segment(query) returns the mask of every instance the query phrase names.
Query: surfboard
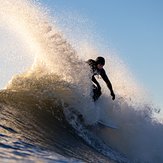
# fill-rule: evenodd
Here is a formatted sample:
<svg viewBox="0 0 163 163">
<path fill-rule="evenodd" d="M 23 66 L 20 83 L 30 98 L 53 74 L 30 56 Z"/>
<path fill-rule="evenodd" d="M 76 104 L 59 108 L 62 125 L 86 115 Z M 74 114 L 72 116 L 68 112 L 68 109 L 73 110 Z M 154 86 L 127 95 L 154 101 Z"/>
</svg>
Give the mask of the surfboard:
<svg viewBox="0 0 163 163">
<path fill-rule="evenodd" d="M 102 120 L 98 120 L 96 124 L 100 125 L 101 126 L 114 129 L 118 129 L 118 127 L 115 123 L 110 120 L 106 121 L 108 122 Z M 82 115 L 83 114 L 81 114 L 76 111 L 72 111 L 71 118 L 71 119 L 76 119 L 78 121 L 82 123 L 84 123 L 84 119 Z M 76 118 L 73 116 L 76 115 L 77 115 Z"/>
<path fill-rule="evenodd" d="M 114 129 L 118 129 L 118 127 L 112 122 L 105 122 L 101 120 L 99 120 L 98 123 L 99 124 L 105 127 L 111 128 Z"/>
</svg>

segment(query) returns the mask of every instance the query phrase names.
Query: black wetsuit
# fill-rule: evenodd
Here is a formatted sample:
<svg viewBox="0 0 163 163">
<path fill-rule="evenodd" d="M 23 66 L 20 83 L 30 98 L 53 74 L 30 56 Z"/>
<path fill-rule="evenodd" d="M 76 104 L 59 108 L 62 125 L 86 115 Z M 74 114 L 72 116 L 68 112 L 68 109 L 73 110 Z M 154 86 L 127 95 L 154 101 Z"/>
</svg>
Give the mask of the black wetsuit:
<svg viewBox="0 0 163 163">
<path fill-rule="evenodd" d="M 98 70 L 97 65 L 96 61 L 95 61 L 91 59 L 90 58 L 87 62 L 91 68 L 92 72 L 93 76 L 92 74 L 93 88 L 93 96 L 92 96 L 95 102 L 99 97 L 100 97 L 102 93 L 101 92 L 101 88 L 98 82 L 95 77 L 95 75 L 100 75 L 105 82 L 107 86 L 110 90 L 111 91 L 111 95 L 113 95 L 115 99 L 114 91 L 113 93 L 112 85 L 109 79 L 106 74 L 105 70 L 102 68 L 103 69 L 99 69 Z"/>
</svg>

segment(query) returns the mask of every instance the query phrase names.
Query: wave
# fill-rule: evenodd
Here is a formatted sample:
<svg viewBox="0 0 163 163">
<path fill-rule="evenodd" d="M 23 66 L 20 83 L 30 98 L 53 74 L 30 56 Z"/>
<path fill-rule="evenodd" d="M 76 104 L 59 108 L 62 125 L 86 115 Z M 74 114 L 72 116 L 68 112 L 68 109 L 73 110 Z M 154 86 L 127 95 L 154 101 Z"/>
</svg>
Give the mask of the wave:
<svg viewBox="0 0 163 163">
<path fill-rule="evenodd" d="M 36 90 L 33 92 L 25 90 L 2 90 L 0 94 L 1 99 L 0 102 L 2 106 L 1 111 L 2 116 L 0 129 L 2 134 L 3 132 L 5 136 L 10 136 L 15 139 L 19 138 L 19 143 L 21 144 L 28 143 L 25 145 L 34 146 L 35 148 L 36 144 L 40 149 L 54 151 L 61 155 L 65 157 L 71 157 L 88 162 L 90 161 L 93 162 L 99 160 L 107 162 L 111 159 L 120 162 L 127 162 L 127 159 L 123 155 L 109 147 L 105 145 L 105 143 L 96 136 L 87 128 L 79 121 L 72 119 L 68 122 L 64 114 L 64 110 L 62 104 L 58 102 L 58 99 L 53 96 L 50 98 L 46 96 L 42 96 L 38 95 Z M 15 144 L 10 145 L 10 147 L 7 143 L 2 146 L 7 145 L 7 148 L 15 149 Z M 98 153 L 92 149 L 89 149 L 88 144 L 92 146 L 92 147 L 101 153 Z M 26 148 L 26 146 L 23 148 L 18 148 L 22 154 Z M 36 154 L 41 151 L 36 150 L 35 152 Z M 11 134 L 6 134 L 6 130 Z M 83 139 L 79 139 L 76 135 L 77 135 Z M 72 118 L 73 113 L 70 113 Z M 85 143 L 81 140 L 84 139 Z M 108 157 L 107 160 L 104 156 Z M 75 114 L 76 118 L 78 116 Z M 76 147 L 78 149 L 76 152 Z M 39 154 L 42 155 L 42 152 Z M 3 131 L 5 128 L 5 132 Z M 10 141 L 10 143 L 14 140 Z M 102 154 L 105 156 L 100 155 Z"/>
<path fill-rule="evenodd" d="M 51 149 L 62 155 L 74 157 L 86 161 L 99 159 L 108 160 L 100 155 L 100 153 L 117 162 L 143 162 L 163 162 L 162 151 L 163 145 L 161 139 L 163 135 L 163 128 L 161 123 L 154 119 L 153 114 L 155 110 L 149 101 L 144 100 L 145 94 L 142 89 L 135 81 L 133 76 L 129 72 L 124 63 L 117 57 L 109 54 L 105 57 L 110 67 L 106 66 L 106 70 L 110 74 L 116 94 L 116 101 L 113 102 L 109 96 L 106 86 L 100 81 L 104 93 L 97 103 L 92 102 L 90 95 L 91 91 L 90 71 L 88 66 L 85 62 L 85 59 L 95 57 L 91 52 L 90 47 L 86 46 L 81 50 L 86 51 L 84 60 L 65 37 L 63 32 L 58 29 L 56 24 L 49 18 L 48 13 L 43 7 L 35 2 L 18 0 L 7 1 L 0 1 L 0 18 L 4 24 L 8 25 L 10 30 L 16 32 L 27 44 L 34 57 L 34 61 L 31 66 L 27 71 L 14 75 L 10 81 L 6 85 L 6 89 L 0 92 L 0 102 L 3 106 L 1 112 L 5 109 L 3 118 L 7 117 L 7 120 L 1 120 L 1 129 L 6 130 L 12 133 L 16 132 L 20 133 L 21 137 L 49 150 Z M 99 118 L 105 121 L 112 120 L 117 124 L 119 129 L 115 130 L 99 127 L 96 125 Z M 76 139 L 74 135 L 78 135 L 88 144 L 96 150 L 96 152 Z M 74 111 L 83 115 L 84 119 L 84 124 L 79 121 Z M 75 147 L 68 142 L 69 139 L 73 141 L 79 150 L 79 152 L 75 152 Z M 88 150 L 92 151 L 90 160 L 86 155 Z M 59 137 L 63 132 L 66 137 Z M 14 133 L 13 137 L 19 138 Z M 68 144 L 65 149 L 63 144 Z M 95 126 L 90 128 L 87 125 Z M 73 132 L 73 138 L 70 136 Z M 10 123 L 15 126 L 11 127 Z M 74 119 L 68 118 L 75 117 Z M 29 135 L 29 129 L 31 132 Z M 79 155 L 83 152 L 83 155 Z"/>
</svg>

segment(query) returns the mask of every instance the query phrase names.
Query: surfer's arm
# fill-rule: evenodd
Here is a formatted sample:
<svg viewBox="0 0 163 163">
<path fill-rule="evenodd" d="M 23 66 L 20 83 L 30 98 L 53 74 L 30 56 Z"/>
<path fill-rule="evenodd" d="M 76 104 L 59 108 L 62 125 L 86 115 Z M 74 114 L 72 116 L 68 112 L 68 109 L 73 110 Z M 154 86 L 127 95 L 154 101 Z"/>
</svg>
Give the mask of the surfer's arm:
<svg viewBox="0 0 163 163">
<path fill-rule="evenodd" d="M 99 84 L 94 75 L 95 67 L 95 61 L 91 59 L 90 59 L 85 63 L 89 64 L 89 65 L 91 69 L 92 77 L 92 81 L 95 85 L 96 83 L 96 86 L 99 87 L 97 88 L 101 90 L 100 84 Z"/>
<path fill-rule="evenodd" d="M 115 95 L 113 90 L 112 85 L 109 79 L 106 74 L 105 70 L 103 69 L 101 72 L 101 76 L 105 82 L 111 93 L 112 99 L 114 100 L 115 99 Z"/>
<path fill-rule="evenodd" d="M 93 74 L 92 79 L 93 83 L 95 83 L 99 90 L 100 89 L 101 91 L 101 88 L 99 84 L 95 78 Z"/>
</svg>

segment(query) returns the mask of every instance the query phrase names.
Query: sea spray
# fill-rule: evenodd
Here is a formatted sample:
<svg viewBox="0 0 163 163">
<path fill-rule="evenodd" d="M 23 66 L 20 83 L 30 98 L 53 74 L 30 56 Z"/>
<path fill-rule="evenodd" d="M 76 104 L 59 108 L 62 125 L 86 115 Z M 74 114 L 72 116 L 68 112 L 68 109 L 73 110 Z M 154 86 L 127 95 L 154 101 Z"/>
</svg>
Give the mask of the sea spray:
<svg viewBox="0 0 163 163">
<path fill-rule="evenodd" d="M 29 85 L 28 82 L 30 83 L 31 87 L 35 82 L 35 80 L 41 80 L 47 76 L 53 80 L 62 80 L 69 84 L 69 87 L 71 87 L 72 93 L 71 97 L 73 96 L 69 102 L 65 101 L 67 103 L 73 108 L 78 108 L 78 111 L 82 113 L 88 122 L 88 123 L 92 123 L 88 115 L 92 114 L 94 105 L 90 97 L 91 92 L 91 88 L 90 73 L 88 65 L 84 61 L 79 58 L 76 52 L 70 44 L 66 40 L 61 32 L 58 32 L 57 28 L 46 18 L 46 13 L 42 14 L 32 3 L 25 1 L 6 1 L 2 2 L 1 11 L 3 20 L 11 26 L 13 31 L 14 30 L 17 32 L 28 42 L 29 46 L 33 49 L 33 53 L 35 56 L 35 60 L 33 64 L 29 70 L 23 74 L 14 77 L 10 82 L 10 84 L 7 88 L 12 88 L 16 89 L 16 85 L 20 88 L 21 86 L 26 88 L 26 84 Z M 55 91 L 56 84 L 52 86 L 49 85 L 50 91 L 53 86 Z M 30 79 L 37 77 L 32 81 L 34 82 L 29 82 Z M 57 78 L 53 76 L 59 76 Z M 11 4 L 15 3 L 14 6 Z M 62 97 L 64 100 L 66 98 Z M 91 113 L 89 114 L 89 109 Z M 67 87 L 67 85 L 64 86 Z M 82 103 L 82 105 L 79 104 Z"/>
</svg>

